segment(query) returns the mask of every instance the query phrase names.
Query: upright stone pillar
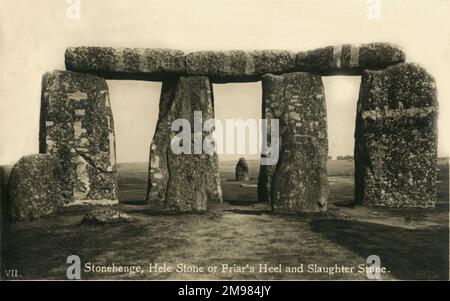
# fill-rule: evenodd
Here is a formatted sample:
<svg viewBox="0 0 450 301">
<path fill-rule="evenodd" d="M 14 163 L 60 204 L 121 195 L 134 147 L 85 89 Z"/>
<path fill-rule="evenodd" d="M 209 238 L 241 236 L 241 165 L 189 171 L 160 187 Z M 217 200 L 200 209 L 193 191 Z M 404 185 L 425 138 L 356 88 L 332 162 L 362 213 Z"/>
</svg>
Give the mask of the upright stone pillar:
<svg viewBox="0 0 450 301">
<path fill-rule="evenodd" d="M 438 107 L 435 81 L 424 69 L 414 64 L 407 63 L 390 67 L 382 71 L 367 71 L 363 73 L 358 107 L 355 137 L 355 180 L 356 184 L 355 199 L 357 203 L 372 206 L 403 207 L 434 207 L 436 198 L 436 190 L 437 130 L 437 115 Z"/>
<path fill-rule="evenodd" d="M 118 202 L 117 195 L 117 180 L 114 127 L 113 118 L 110 104 L 108 87 L 105 80 L 95 76 L 79 73 L 63 71 L 53 71 L 45 74 L 43 78 L 41 109 L 40 134 L 40 152 L 56 155 L 59 160 L 62 170 L 62 185 L 65 205 L 86 204 L 113 204 Z"/>
<path fill-rule="evenodd" d="M 169 175 L 167 158 L 170 144 L 171 134 L 171 122 L 176 119 L 170 109 L 173 103 L 178 80 L 178 78 L 173 78 L 163 81 L 161 90 L 159 108 L 159 114 L 154 136 L 151 144 L 150 153 L 148 179 L 147 200 L 149 203 L 157 208 L 165 208 L 165 199 Z"/>
<path fill-rule="evenodd" d="M 213 127 L 209 130 L 202 131 L 203 123 L 208 120 L 214 118 L 212 87 L 207 77 L 193 76 L 191 77 L 182 77 L 178 79 L 168 80 L 163 83 L 160 104 L 160 112 L 155 134 L 151 145 L 148 188 L 147 198 L 150 205 L 166 211 L 183 212 L 197 212 L 207 210 L 207 201 L 222 201 L 222 195 L 218 165 L 217 153 L 208 153 L 203 147 L 203 140 L 207 140 L 214 144 L 211 134 L 215 131 Z M 183 144 L 187 142 L 189 144 L 187 153 L 175 154 L 171 148 L 171 144 Z M 171 129 L 173 122 L 179 118 L 188 121 L 189 127 Z M 191 136 L 190 141 L 178 141 L 180 131 L 188 131 Z M 196 118 L 197 124 L 193 123 Z M 201 119 L 198 118 L 201 113 Z"/>
<path fill-rule="evenodd" d="M 326 210 L 328 191 L 327 169 L 326 169 L 328 149 L 326 111 L 326 107 L 323 84 L 320 76 L 307 73 L 298 72 L 276 76 L 268 74 L 263 77 L 263 119 L 279 119 L 279 135 L 280 139 L 279 160 L 275 165 L 267 166 L 261 165 L 258 188 L 259 200 L 271 200 L 274 212 L 314 212 Z"/>
</svg>

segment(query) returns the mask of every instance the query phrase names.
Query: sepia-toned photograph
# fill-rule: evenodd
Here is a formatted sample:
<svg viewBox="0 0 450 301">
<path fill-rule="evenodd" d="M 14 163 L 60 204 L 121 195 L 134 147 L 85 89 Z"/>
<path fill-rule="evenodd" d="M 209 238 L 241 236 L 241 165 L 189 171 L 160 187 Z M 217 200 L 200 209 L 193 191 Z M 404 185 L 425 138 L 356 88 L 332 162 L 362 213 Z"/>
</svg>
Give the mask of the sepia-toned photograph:
<svg viewBox="0 0 450 301">
<path fill-rule="evenodd" d="M 0 215 L 1 219 L 0 276 L 1 281 L 44 280 L 184 280 L 230 281 L 259 280 L 251 286 L 230 286 L 219 292 L 207 287 L 198 289 L 180 283 L 176 293 L 181 296 L 246 295 L 264 297 L 273 293 L 263 280 L 356 280 L 361 281 L 406 280 L 449 280 L 449 225 L 450 77 L 450 1 L 433 0 L 0 0 Z"/>
</svg>

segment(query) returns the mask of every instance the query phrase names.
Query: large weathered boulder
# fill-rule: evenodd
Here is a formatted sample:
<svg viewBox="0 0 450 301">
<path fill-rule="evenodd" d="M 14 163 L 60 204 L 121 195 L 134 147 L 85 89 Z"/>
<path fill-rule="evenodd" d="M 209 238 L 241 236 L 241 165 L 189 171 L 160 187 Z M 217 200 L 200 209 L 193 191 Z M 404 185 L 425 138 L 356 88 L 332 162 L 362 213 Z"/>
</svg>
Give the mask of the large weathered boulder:
<svg viewBox="0 0 450 301">
<path fill-rule="evenodd" d="M 334 74 L 354 74 L 358 75 L 362 73 L 364 69 L 383 69 L 389 66 L 400 63 L 405 61 L 405 54 L 398 46 L 387 43 L 371 43 L 358 46 L 349 44 L 330 46 L 309 51 L 297 53 L 296 62 L 296 71 L 303 71 L 325 74 L 325 75 Z"/>
<path fill-rule="evenodd" d="M 390 67 L 383 71 L 364 71 L 362 78 L 360 96 L 358 102 L 355 149 L 355 161 L 356 165 L 355 176 L 356 185 L 355 198 L 356 203 L 372 206 L 405 207 L 433 207 L 436 199 L 436 184 L 437 136 L 437 119 L 438 107 L 435 80 L 424 69 L 414 64 L 408 63 Z"/>
<path fill-rule="evenodd" d="M 116 79 L 137 79 L 141 78 L 146 79 L 161 79 L 167 76 L 185 73 L 186 69 L 185 64 L 185 53 L 179 50 L 138 48 L 123 48 L 101 47 L 71 47 L 66 50 L 65 56 L 66 70 L 100 74 L 102 77 Z"/>
<path fill-rule="evenodd" d="M 166 211 L 181 212 L 198 212 L 207 210 L 207 201 L 222 201 L 217 153 L 208 153 L 202 146 L 204 139 L 211 136 L 212 130 L 202 132 L 202 123 L 214 117 L 212 87 L 207 77 L 192 77 L 181 77 L 177 80 L 167 81 L 163 83 L 160 105 L 160 113 L 154 138 L 152 142 L 150 154 L 149 181 L 147 198 L 150 205 Z M 185 119 L 188 123 L 188 128 L 175 128 L 176 132 L 171 130 L 174 120 Z M 189 145 L 186 153 L 175 153 L 171 147 L 179 143 Z M 183 143 L 178 141 L 178 134 L 184 130 L 190 135 L 189 139 Z M 200 142 L 199 149 L 191 145 L 195 141 Z M 194 121 L 194 116 L 197 121 L 200 128 L 196 128 Z M 197 118 L 200 112 L 202 121 Z"/>
<path fill-rule="evenodd" d="M 113 118 L 110 104 L 108 87 L 104 79 L 91 75 L 62 71 L 54 71 L 44 75 L 43 80 L 41 108 L 40 141 L 40 152 L 54 154 L 59 160 L 62 170 L 63 192 L 66 205 L 83 204 L 110 204 L 117 203 L 117 180 L 114 127 Z"/>
<path fill-rule="evenodd" d="M 59 207 L 63 202 L 60 179 L 61 179 L 61 171 L 58 160 L 55 156 L 48 154 L 38 154 L 23 157 L 15 164 L 11 172 L 8 183 L 9 207 L 10 216 L 12 220 L 17 220 L 37 218 L 49 215 L 56 212 Z"/>
<path fill-rule="evenodd" d="M 90 211 L 83 218 L 82 223 L 103 224 L 111 224 L 118 223 L 131 222 L 132 218 L 129 215 L 122 211 L 109 208 L 101 208 Z"/>
<path fill-rule="evenodd" d="M 237 164 L 236 163 L 235 171 L 236 181 L 247 181 L 250 179 L 249 176 L 249 167 L 247 161 L 246 162 L 245 158 L 240 158 Z"/>
<path fill-rule="evenodd" d="M 283 213 L 302 212 L 316 212 L 326 210 L 328 191 L 327 169 L 326 169 L 328 150 L 326 113 L 326 107 L 323 83 L 319 75 L 298 72 L 275 76 L 270 74 L 263 77 L 263 114 L 265 119 L 278 119 L 280 143 L 279 148 L 279 161 L 274 165 L 261 165 L 258 186 L 258 196 L 260 200 L 266 201 L 270 200 L 274 211 Z"/>
<path fill-rule="evenodd" d="M 295 53 L 289 51 L 279 50 L 258 50 L 252 51 L 233 50 L 229 51 L 202 51 L 190 53 L 186 56 L 186 63 L 187 73 L 191 75 L 204 75 L 210 77 L 213 81 L 220 82 L 243 81 L 251 81 L 260 80 L 261 76 L 268 73 L 279 74 L 291 71 L 295 68 Z"/>
</svg>

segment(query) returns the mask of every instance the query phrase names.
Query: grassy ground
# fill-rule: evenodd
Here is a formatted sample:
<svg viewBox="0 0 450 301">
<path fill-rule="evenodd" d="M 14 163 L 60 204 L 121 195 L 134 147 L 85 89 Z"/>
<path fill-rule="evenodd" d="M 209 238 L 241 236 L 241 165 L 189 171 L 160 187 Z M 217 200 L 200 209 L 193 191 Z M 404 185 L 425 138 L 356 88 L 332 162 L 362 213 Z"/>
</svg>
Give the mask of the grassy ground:
<svg viewBox="0 0 450 301">
<path fill-rule="evenodd" d="M 22 279 L 66 279 L 67 255 L 78 254 L 84 264 L 88 262 L 99 265 L 138 265 L 144 268 L 144 273 L 82 273 L 83 279 L 367 279 L 364 273 L 358 273 L 357 266 L 365 263 L 367 256 L 374 254 L 380 256 L 382 265 L 390 272 L 382 275 L 383 279 L 448 279 L 448 245 L 448 161 L 440 161 L 438 203 L 436 208 L 424 210 L 352 207 L 348 204 L 353 198 L 352 161 L 329 161 L 331 190 L 328 213 L 319 215 L 299 216 L 279 216 L 271 214 L 269 203 L 256 203 L 256 187 L 234 181 L 234 163 L 225 162 L 221 164 L 222 180 L 225 202 L 209 204 L 210 211 L 201 215 L 182 215 L 162 216 L 148 210 L 143 200 L 146 190 L 147 164 L 123 164 L 119 167 L 120 177 L 120 204 L 114 207 L 125 211 L 135 220 L 131 223 L 104 226 L 80 224 L 84 214 L 93 208 L 74 208 L 47 218 L 26 223 L 14 223 L 7 232 L 7 245 L 3 247 L 4 269 L 18 269 Z M 217 272 L 167 271 L 148 271 L 149 264 L 165 264 L 171 268 L 183 263 L 189 267 L 217 267 Z M 344 266 L 357 268 L 353 273 L 331 273 L 309 272 L 306 266 L 314 264 L 323 267 Z M 250 161 L 251 179 L 247 184 L 257 184 L 258 162 Z M 261 264 L 276 267 L 280 265 L 283 271 L 261 272 L 259 268 Z M 304 272 L 286 272 L 286 267 L 302 267 Z M 231 272 L 222 264 L 241 269 Z"/>
</svg>

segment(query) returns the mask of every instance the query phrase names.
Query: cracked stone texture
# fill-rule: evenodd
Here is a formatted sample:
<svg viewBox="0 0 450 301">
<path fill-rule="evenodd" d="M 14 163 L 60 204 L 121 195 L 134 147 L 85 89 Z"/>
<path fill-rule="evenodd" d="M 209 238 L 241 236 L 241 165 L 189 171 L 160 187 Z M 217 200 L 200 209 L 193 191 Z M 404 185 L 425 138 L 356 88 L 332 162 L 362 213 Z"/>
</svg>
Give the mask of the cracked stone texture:
<svg viewBox="0 0 450 301">
<path fill-rule="evenodd" d="M 247 161 L 244 159 L 246 158 L 240 158 L 235 168 L 235 171 L 236 181 L 248 181 L 250 180 L 249 173 L 249 167 Z"/>
<path fill-rule="evenodd" d="M 111 200 L 117 203 L 117 180 L 114 127 L 107 83 L 104 79 L 91 75 L 65 71 L 55 71 L 47 73 L 43 76 L 42 90 L 40 132 L 40 153 L 46 153 L 53 154 L 58 157 L 62 169 L 63 193 L 66 205 L 82 200 L 86 203 L 96 203 L 100 201 Z"/>
<path fill-rule="evenodd" d="M 159 79 L 169 75 L 182 74 L 186 72 L 185 61 L 185 55 L 183 51 L 167 49 L 131 48 L 93 47 L 71 47 L 66 50 L 65 57 L 66 68 L 67 70 L 98 74 L 106 78 L 136 79 L 140 75 L 144 77 Z"/>
<path fill-rule="evenodd" d="M 190 53 L 186 57 L 186 63 L 187 73 L 191 75 L 204 75 L 209 77 L 214 81 L 220 82 L 221 81 L 227 82 L 234 81 L 247 81 L 260 80 L 262 75 L 269 73 L 279 74 L 291 71 L 295 68 L 295 53 L 283 50 L 258 50 L 252 51 L 232 50 L 230 51 L 202 51 Z"/>
<path fill-rule="evenodd" d="M 327 206 L 328 190 L 327 169 L 326 169 L 328 150 L 326 107 L 323 84 L 320 76 L 307 73 L 296 72 L 277 76 L 269 74 L 263 77 L 263 118 L 279 120 L 280 149 L 278 162 L 274 165 L 268 166 L 261 165 L 258 186 L 258 197 L 260 201 L 271 201 L 274 212 L 288 213 L 325 211 Z"/>
<path fill-rule="evenodd" d="M 43 217 L 55 213 L 63 201 L 60 184 L 61 170 L 58 160 L 55 156 L 48 154 L 36 154 L 23 157 L 15 164 L 11 172 L 8 183 L 9 205 L 9 210 L 10 216 L 12 221 L 30 219 Z"/>
<path fill-rule="evenodd" d="M 398 46 L 387 43 L 371 43 L 358 46 L 349 44 L 330 46 L 309 51 L 297 53 L 296 60 L 296 71 L 319 73 L 326 75 L 333 74 L 348 74 L 361 75 L 364 69 L 383 69 L 389 66 L 397 64 L 405 61 L 405 54 Z"/>
<path fill-rule="evenodd" d="M 203 122 L 214 117 L 214 110 L 212 90 L 212 86 L 207 77 L 192 76 L 163 82 L 160 104 L 160 113 L 150 152 L 149 187 L 147 196 L 150 206 L 167 211 L 178 212 L 199 212 L 207 210 L 207 201 L 222 201 L 222 193 L 220 185 L 220 179 L 217 154 L 210 155 L 204 152 L 200 154 L 193 154 L 195 148 L 191 146 L 192 154 L 176 154 L 172 152 L 170 144 L 172 140 L 179 132 L 171 132 L 171 125 L 174 120 L 181 118 L 188 120 L 191 126 L 192 142 L 194 141 L 194 111 L 202 112 Z M 204 139 L 209 133 L 196 132 Z"/>
<path fill-rule="evenodd" d="M 437 155 L 437 121 L 438 107 L 435 80 L 427 71 L 418 65 L 408 63 L 391 67 L 383 71 L 364 71 L 362 78 L 358 107 L 355 137 L 355 178 L 356 184 L 355 199 L 357 203 L 372 206 L 405 207 L 434 207 L 436 199 Z"/>
</svg>

